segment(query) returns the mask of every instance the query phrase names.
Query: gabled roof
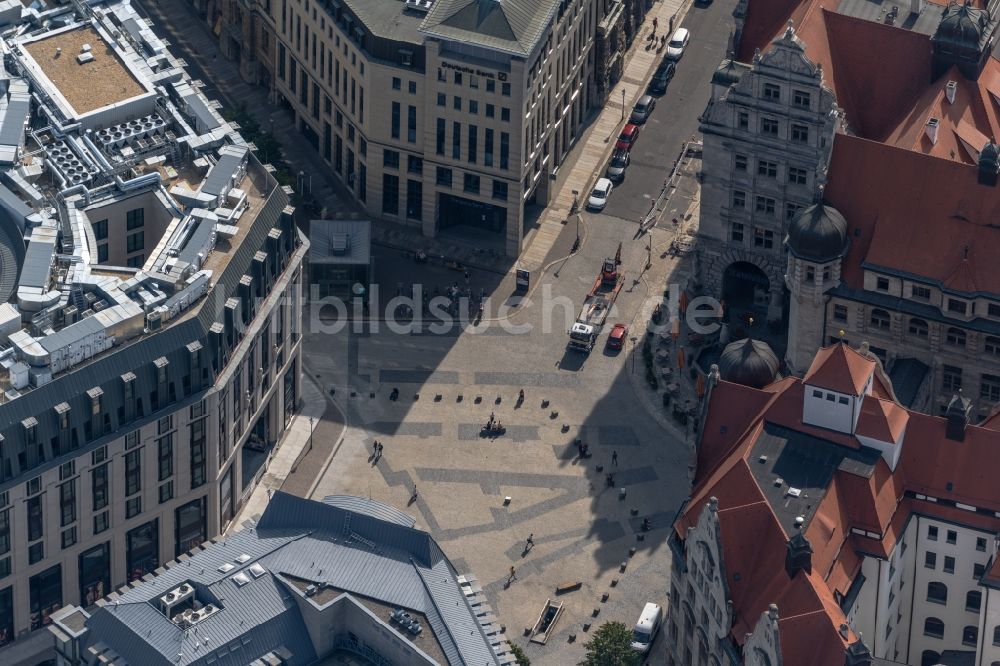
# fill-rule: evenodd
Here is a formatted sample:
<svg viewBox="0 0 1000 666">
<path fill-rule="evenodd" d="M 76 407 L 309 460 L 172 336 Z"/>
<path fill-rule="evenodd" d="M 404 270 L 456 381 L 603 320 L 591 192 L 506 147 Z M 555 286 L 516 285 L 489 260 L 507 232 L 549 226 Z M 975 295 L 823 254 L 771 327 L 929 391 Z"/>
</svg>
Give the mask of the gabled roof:
<svg viewBox="0 0 1000 666">
<path fill-rule="evenodd" d="M 841 343 L 819 350 L 803 379 L 804 383 L 848 395 L 860 396 L 875 369 L 876 363 L 874 359 L 867 358 L 845 344 Z"/>
<path fill-rule="evenodd" d="M 815 428 L 801 423 L 806 380 L 788 377 L 761 390 L 718 383 L 709 394 L 692 497 L 673 527 L 682 540 L 714 496 L 720 525 L 723 563 L 736 617 L 730 637 L 739 645 L 771 602 L 781 610 L 779 625 L 783 663 L 844 664 L 844 649 L 855 637 L 841 638 L 837 629 L 846 621 L 833 592 L 846 596 L 860 569 L 862 552 L 885 557 L 895 546 L 911 514 L 917 512 L 964 524 L 985 532 L 1000 532 L 999 503 L 992 472 L 1000 461 L 1000 431 L 991 427 L 966 426 L 964 442 L 945 438 L 945 418 L 908 411 L 881 390 L 864 398 L 862 425 L 883 428 L 884 442 L 902 438 L 899 462 L 893 471 L 874 449 L 862 446 L 852 434 Z M 784 460 L 791 445 L 793 458 L 815 445 L 813 477 L 801 497 L 809 496 L 803 529 L 813 549 L 811 574 L 788 577 L 784 564 L 787 537 L 795 532 L 787 510 L 801 511 L 790 492 L 780 496 L 773 485 L 779 472 L 787 483 L 797 472 L 794 459 Z M 881 368 L 855 351 L 838 345 L 820 351 L 821 359 L 840 358 L 844 365 L 843 376 L 854 382 L 848 365 L 860 359 L 881 383 Z M 841 447 L 842 460 L 832 468 L 819 463 L 832 460 L 830 447 Z M 760 448 L 778 437 L 788 442 L 783 450 Z M 960 509 L 955 504 L 967 504 L 983 511 Z M 924 495 L 941 500 L 933 502 L 915 499 Z M 805 631 L 814 640 L 801 640 Z"/>
<path fill-rule="evenodd" d="M 1000 294 L 1000 275 L 985 258 L 1000 256 L 1000 228 L 993 223 L 1000 218 L 1000 199 L 996 189 L 978 184 L 976 167 L 838 133 L 835 138 L 826 196 L 848 219 L 851 245 L 842 266 L 842 280 L 849 288 L 864 289 L 864 267 L 911 276 L 965 294 Z M 949 243 L 941 243 L 940 238 L 949 238 Z"/>
<path fill-rule="evenodd" d="M 874 396 L 866 396 L 862 403 L 861 411 L 856 428 L 856 434 L 887 443 L 895 443 L 905 430 L 909 417 L 907 410 L 897 403 L 891 400 L 880 399 Z"/>
<path fill-rule="evenodd" d="M 447 40 L 472 43 L 489 48 L 525 57 L 529 56 L 535 49 L 559 4 L 559 0 L 437 0 L 420 26 L 421 33 Z"/>
</svg>

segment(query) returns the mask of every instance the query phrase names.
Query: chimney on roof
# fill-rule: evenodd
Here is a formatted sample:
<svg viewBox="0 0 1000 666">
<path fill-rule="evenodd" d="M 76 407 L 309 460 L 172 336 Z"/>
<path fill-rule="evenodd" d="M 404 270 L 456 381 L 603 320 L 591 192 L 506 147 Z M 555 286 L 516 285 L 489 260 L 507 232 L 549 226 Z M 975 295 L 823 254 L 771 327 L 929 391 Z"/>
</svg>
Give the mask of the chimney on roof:
<svg viewBox="0 0 1000 666">
<path fill-rule="evenodd" d="M 944 414 L 947 421 L 945 434 L 948 439 L 955 441 L 964 441 L 966 427 L 969 425 L 971 419 L 972 403 L 962 395 L 960 389 L 951 399 Z"/>
<path fill-rule="evenodd" d="M 813 551 L 809 542 L 801 531 L 797 531 L 788 541 L 786 545 L 786 552 L 785 567 L 786 571 L 790 577 L 794 577 L 799 570 L 804 570 L 811 573 L 811 558 Z"/>
<path fill-rule="evenodd" d="M 957 87 L 957 82 L 954 80 L 949 80 L 945 87 L 946 98 L 950 104 L 954 104 L 955 102 Z"/>
<path fill-rule="evenodd" d="M 849 645 L 845 653 L 845 666 L 871 666 L 872 662 L 872 656 L 869 649 L 864 644 L 860 638 Z"/>
<path fill-rule="evenodd" d="M 925 126 L 925 131 L 926 135 L 933 145 L 936 145 L 940 123 L 939 119 L 935 117 L 929 117 Z"/>
</svg>

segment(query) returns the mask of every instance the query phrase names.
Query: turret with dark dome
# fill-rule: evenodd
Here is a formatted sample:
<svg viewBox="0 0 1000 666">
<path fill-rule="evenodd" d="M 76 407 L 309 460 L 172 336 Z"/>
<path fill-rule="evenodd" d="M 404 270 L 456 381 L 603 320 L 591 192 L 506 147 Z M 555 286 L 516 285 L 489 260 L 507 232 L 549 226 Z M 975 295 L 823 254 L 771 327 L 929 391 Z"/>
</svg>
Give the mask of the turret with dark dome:
<svg viewBox="0 0 1000 666">
<path fill-rule="evenodd" d="M 996 186 L 1000 175 L 1000 146 L 998 146 L 994 139 L 990 139 L 988 143 L 983 147 L 979 154 L 978 165 L 978 183 L 989 186 Z"/>
<path fill-rule="evenodd" d="M 953 65 L 957 65 L 965 77 L 973 80 L 977 79 L 982 70 L 990 51 L 991 40 L 998 24 L 997 17 L 991 16 L 989 10 L 976 7 L 968 0 L 962 2 L 952 2 L 945 8 L 938 26 L 932 38 L 934 57 L 934 67 L 933 76 L 937 77 Z"/>
<path fill-rule="evenodd" d="M 829 262 L 843 255 L 847 242 L 847 222 L 841 213 L 833 207 L 820 202 L 799 212 L 789 224 L 786 244 L 790 252 L 799 259 L 821 263 Z"/>
<path fill-rule="evenodd" d="M 723 351 L 719 361 L 720 375 L 723 380 L 756 388 L 760 388 L 772 383 L 777 377 L 780 366 L 780 361 L 766 342 L 746 338 L 728 344 Z"/>
</svg>

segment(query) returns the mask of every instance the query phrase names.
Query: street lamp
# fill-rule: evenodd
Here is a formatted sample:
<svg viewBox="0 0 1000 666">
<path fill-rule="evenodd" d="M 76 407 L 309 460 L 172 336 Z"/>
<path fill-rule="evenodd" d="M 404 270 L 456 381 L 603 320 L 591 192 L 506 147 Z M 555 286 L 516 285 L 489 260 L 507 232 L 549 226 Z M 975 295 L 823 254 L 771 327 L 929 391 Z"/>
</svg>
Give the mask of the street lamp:
<svg viewBox="0 0 1000 666">
<path fill-rule="evenodd" d="M 624 86 L 623 85 L 622 92 L 622 102 L 621 119 L 624 120 L 625 116 L 625 106 L 626 90 Z"/>
<path fill-rule="evenodd" d="M 309 445 L 309 450 L 312 451 L 313 441 L 313 436 L 315 417 L 310 416 L 309 419 L 310 426 Z"/>
</svg>

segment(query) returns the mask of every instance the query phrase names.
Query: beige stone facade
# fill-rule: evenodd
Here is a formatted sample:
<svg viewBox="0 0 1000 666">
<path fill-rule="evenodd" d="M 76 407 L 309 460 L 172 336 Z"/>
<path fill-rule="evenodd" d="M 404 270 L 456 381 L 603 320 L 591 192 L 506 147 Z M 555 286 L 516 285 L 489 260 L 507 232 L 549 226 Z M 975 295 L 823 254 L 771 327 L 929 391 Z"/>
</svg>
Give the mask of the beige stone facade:
<svg viewBox="0 0 1000 666">
<path fill-rule="evenodd" d="M 544 24 L 522 54 L 490 44 L 490 39 L 460 41 L 433 31 L 426 13 L 400 4 L 392 16 L 368 10 L 364 2 L 321 3 L 299 0 L 195 1 L 207 20 L 233 26 L 216 31 L 227 57 L 240 59 L 241 71 L 254 69 L 242 61 L 252 51 L 231 48 L 236 24 L 225 17 L 240 17 L 245 41 L 252 32 L 257 58 L 272 58 L 263 75 L 244 77 L 271 88 L 276 100 L 293 111 L 297 127 L 310 141 L 338 179 L 370 215 L 418 229 L 428 238 L 451 232 L 516 257 L 531 230 L 533 218 L 549 201 L 551 184 L 591 110 L 600 106 L 621 73 L 622 53 L 649 6 L 646 1 L 567 0 L 542 2 Z"/>
</svg>

